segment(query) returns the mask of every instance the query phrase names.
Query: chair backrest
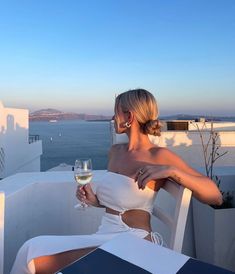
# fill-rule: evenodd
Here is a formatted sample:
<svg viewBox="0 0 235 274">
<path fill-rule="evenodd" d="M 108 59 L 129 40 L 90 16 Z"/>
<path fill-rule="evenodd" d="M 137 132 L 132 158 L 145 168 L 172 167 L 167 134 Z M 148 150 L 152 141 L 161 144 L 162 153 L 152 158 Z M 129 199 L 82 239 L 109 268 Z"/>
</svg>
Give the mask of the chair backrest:
<svg viewBox="0 0 235 274">
<path fill-rule="evenodd" d="M 0 274 L 3 274 L 3 270 L 4 254 L 4 221 L 5 203 L 5 196 L 4 192 L 0 192 Z"/>
<path fill-rule="evenodd" d="M 182 249 L 186 224 L 191 198 L 192 192 L 188 189 L 171 180 L 169 180 L 164 184 L 163 188 L 168 194 L 170 194 L 166 196 L 167 200 L 170 195 L 169 202 L 164 199 L 161 200 L 161 197 L 157 197 L 156 202 L 154 206 L 153 215 L 162 222 L 165 226 L 169 228 L 169 235 L 167 245 L 170 248 L 178 252 L 182 252 Z M 111 140 L 112 144 L 124 143 L 128 143 L 128 138 L 126 134 L 116 134 L 114 127 L 113 122 L 110 123 L 111 136 Z M 149 136 L 151 142 L 155 143 L 157 139 L 153 136 Z M 159 226 L 157 225 L 155 229 L 161 233 L 163 231 L 159 231 Z M 169 210 L 169 206 L 172 210 Z M 174 201 L 172 204 L 172 199 Z M 161 192 L 162 190 L 158 191 Z"/>
<path fill-rule="evenodd" d="M 164 225 L 168 227 L 170 232 L 169 239 L 167 246 L 172 249 L 181 253 L 183 244 L 185 228 L 191 199 L 192 192 L 188 189 L 171 180 L 167 180 L 162 188 L 175 200 L 173 207 L 173 212 L 169 213 L 166 207 L 165 210 L 156 203 L 153 210 L 153 215 L 161 221 Z"/>
</svg>

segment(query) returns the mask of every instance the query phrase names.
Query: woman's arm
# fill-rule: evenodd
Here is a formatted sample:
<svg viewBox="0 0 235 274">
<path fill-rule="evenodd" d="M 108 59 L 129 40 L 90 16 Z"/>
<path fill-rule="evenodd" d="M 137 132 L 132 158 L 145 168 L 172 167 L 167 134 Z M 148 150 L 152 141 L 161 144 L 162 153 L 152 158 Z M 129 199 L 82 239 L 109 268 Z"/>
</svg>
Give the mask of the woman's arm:
<svg viewBox="0 0 235 274">
<path fill-rule="evenodd" d="M 166 178 L 171 178 L 178 183 L 191 190 L 194 197 L 203 202 L 209 204 L 213 204 L 220 205 L 222 202 L 222 196 L 218 188 L 214 182 L 209 178 L 201 174 L 187 165 L 181 158 L 172 152 L 167 149 L 163 148 L 160 153 L 160 155 L 156 156 L 161 158 L 161 165 L 148 165 L 140 169 L 138 175 L 138 184 L 139 188 L 143 189 L 147 184 L 150 180 L 154 180 Z"/>
</svg>

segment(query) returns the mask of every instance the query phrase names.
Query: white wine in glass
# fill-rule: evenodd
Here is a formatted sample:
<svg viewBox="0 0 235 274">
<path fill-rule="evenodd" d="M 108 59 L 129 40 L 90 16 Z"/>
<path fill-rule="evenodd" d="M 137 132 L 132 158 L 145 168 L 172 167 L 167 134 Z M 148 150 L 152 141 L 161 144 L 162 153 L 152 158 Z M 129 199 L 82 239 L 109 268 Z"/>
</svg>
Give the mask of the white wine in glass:
<svg viewBox="0 0 235 274">
<path fill-rule="evenodd" d="M 75 161 L 74 168 L 74 175 L 75 181 L 79 184 L 77 185 L 83 186 L 90 182 L 92 177 L 92 164 L 91 159 L 78 159 Z M 81 202 L 81 204 L 79 204 L 75 205 L 75 208 L 82 208 L 82 209 L 88 206 L 85 202 Z"/>
</svg>

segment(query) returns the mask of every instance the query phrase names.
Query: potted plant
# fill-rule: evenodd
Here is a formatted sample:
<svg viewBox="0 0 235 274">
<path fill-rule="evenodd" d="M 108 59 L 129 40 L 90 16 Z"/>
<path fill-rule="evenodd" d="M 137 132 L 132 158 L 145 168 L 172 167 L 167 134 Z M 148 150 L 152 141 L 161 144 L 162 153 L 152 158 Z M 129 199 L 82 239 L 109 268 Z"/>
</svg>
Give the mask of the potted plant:
<svg viewBox="0 0 235 274">
<path fill-rule="evenodd" d="M 212 121 L 207 140 L 205 140 L 205 122 L 201 128 L 199 128 L 198 124 L 195 125 L 199 133 L 201 141 L 206 175 L 216 182 L 223 196 L 223 204 L 220 206 L 210 206 L 202 203 L 194 199 L 193 202 L 193 210 L 194 232 L 196 255 L 198 259 L 235 271 L 235 212 L 234 203 L 235 185 L 232 184 L 235 180 L 235 171 L 233 175 L 228 175 L 220 176 L 214 173 L 214 165 L 217 159 L 224 156 L 227 152 L 220 152 L 221 145 L 219 141 L 220 138 L 219 133 L 214 130 Z"/>
</svg>

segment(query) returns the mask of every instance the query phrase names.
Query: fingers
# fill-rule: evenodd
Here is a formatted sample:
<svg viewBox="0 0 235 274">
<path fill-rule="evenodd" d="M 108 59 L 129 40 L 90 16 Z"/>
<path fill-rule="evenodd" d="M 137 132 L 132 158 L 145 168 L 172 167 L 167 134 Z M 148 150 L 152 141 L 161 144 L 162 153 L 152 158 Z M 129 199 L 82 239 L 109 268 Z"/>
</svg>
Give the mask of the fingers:
<svg viewBox="0 0 235 274">
<path fill-rule="evenodd" d="M 137 179 L 136 179 L 139 189 L 140 189 L 144 190 L 149 181 L 165 178 L 163 171 L 165 168 L 164 166 L 158 165 L 148 165 L 139 169 L 136 175 Z"/>
<path fill-rule="evenodd" d="M 144 168 L 141 168 L 136 172 L 135 177 L 135 181 L 136 183 L 141 175 L 142 175 L 143 171 Z"/>
<path fill-rule="evenodd" d="M 90 184 L 90 183 L 83 186 L 84 190 L 86 193 L 87 194 L 93 194 L 93 192 Z"/>
<path fill-rule="evenodd" d="M 139 178 L 138 182 L 138 186 L 140 190 L 141 189 L 144 190 L 148 182 L 151 180 L 148 175 L 141 175 L 141 178 Z"/>
<path fill-rule="evenodd" d="M 136 181 L 138 184 L 139 189 L 140 189 L 144 190 L 149 181 L 153 180 L 155 181 L 160 179 L 164 179 L 169 177 L 169 166 L 163 165 L 148 165 L 146 166 L 141 168 L 137 171 L 136 176 Z"/>
<path fill-rule="evenodd" d="M 76 193 L 76 197 L 81 201 L 85 201 L 86 197 L 86 193 L 84 187 L 86 186 L 78 186 L 77 189 Z"/>
<path fill-rule="evenodd" d="M 94 194 L 90 185 L 91 184 L 87 184 L 83 186 L 79 186 L 77 187 L 76 196 L 80 201 L 85 202 L 87 203 L 90 198 L 91 200 L 93 196 L 94 198 Z"/>
<path fill-rule="evenodd" d="M 149 178 L 149 173 L 147 167 L 144 167 L 139 169 L 136 175 L 136 177 L 135 181 L 137 182 L 138 186 L 138 188 L 144 190 L 146 186 L 146 185 L 150 179 Z"/>
</svg>

